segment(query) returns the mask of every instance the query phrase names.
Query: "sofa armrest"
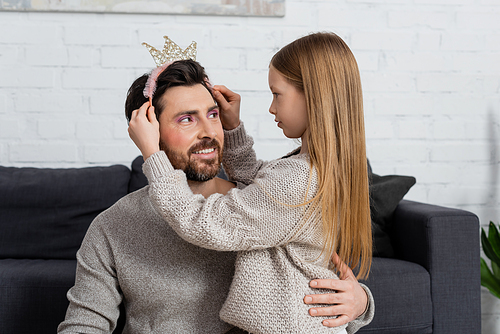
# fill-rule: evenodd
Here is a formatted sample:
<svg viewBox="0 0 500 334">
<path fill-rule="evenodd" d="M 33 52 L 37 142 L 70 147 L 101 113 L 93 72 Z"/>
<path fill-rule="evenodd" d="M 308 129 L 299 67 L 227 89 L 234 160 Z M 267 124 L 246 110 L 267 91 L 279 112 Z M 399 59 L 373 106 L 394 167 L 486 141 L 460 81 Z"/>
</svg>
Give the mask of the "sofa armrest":
<svg viewBox="0 0 500 334">
<path fill-rule="evenodd" d="M 450 333 L 480 333 L 481 322 L 480 281 L 480 264 L 479 221 L 477 216 L 467 211 L 402 200 L 394 213 L 393 230 L 391 238 L 397 258 L 419 264 L 428 270 L 431 278 L 431 290 L 433 305 L 433 333 L 437 334 Z"/>
</svg>

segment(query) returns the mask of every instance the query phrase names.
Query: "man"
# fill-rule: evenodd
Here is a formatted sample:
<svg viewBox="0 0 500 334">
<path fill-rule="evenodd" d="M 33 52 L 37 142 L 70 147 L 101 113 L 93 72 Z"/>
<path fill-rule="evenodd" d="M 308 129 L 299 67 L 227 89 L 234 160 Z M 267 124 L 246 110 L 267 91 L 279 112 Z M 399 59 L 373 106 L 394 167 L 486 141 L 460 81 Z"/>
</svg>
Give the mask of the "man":
<svg viewBox="0 0 500 334">
<path fill-rule="evenodd" d="M 196 247 L 182 240 L 155 212 L 148 196 L 148 186 L 123 198 L 96 218 L 91 225 L 77 255 L 78 262 L 75 285 L 68 293 L 70 303 L 65 320 L 58 328 L 58 333 L 109 333 L 114 330 L 119 316 L 121 303 L 125 305 L 126 323 L 123 333 L 225 333 L 232 327 L 219 319 L 219 311 L 228 293 L 234 269 L 235 252 L 218 252 Z M 158 76 L 155 95 L 151 107 L 142 94 L 149 76 L 145 75 L 137 79 L 129 90 L 126 105 L 126 115 L 129 120 L 135 115 L 154 111 L 160 124 L 160 143 L 175 168 L 185 171 L 192 192 L 207 197 L 214 193 L 227 193 L 235 184 L 215 177 L 219 171 L 224 144 L 223 131 L 219 116 L 219 109 L 207 87 L 207 79 L 203 69 L 198 63 L 189 60 L 175 62 L 169 66 Z M 306 303 L 338 304 L 330 307 L 310 309 L 310 315 L 341 315 L 336 319 L 329 320 L 328 327 L 335 327 L 360 316 L 362 322 L 367 302 L 366 294 L 349 270 L 342 271 L 345 280 L 316 280 L 310 285 L 319 288 L 331 288 L 339 293 L 304 296 Z M 218 101 L 227 103 L 220 95 Z"/>
</svg>

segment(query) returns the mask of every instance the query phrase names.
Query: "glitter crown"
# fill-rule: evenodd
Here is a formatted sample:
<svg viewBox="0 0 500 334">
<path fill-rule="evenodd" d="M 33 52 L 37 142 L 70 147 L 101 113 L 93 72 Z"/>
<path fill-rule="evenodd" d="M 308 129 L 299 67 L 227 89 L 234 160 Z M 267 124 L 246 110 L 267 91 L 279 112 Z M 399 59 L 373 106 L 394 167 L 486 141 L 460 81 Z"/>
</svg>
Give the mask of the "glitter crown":
<svg viewBox="0 0 500 334">
<path fill-rule="evenodd" d="M 149 51 L 155 62 L 158 67 L 163 65 L 163 64 L 179 60 L 185 60 L 189 59 L 196 60 L 196 48 L 197 44 L 193 41 L 185 50 L 183 50 L 167 36 L 164 36 L 165 41 L 163 49 L 161 51 L 146 43 L 142 43 Z"/>
</svg>

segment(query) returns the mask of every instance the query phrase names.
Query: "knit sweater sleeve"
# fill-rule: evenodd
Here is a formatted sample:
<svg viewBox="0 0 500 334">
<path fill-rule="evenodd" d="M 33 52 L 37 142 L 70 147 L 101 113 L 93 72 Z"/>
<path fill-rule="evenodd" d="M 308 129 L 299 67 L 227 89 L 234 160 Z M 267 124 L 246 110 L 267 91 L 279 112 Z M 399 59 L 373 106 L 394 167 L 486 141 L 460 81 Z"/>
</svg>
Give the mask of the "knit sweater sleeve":
<svg viewBox="0 0 500 334">
<path fill-rule="evenodd" d="M 226 173 L 230 180 L 236 181 L 246 185 L 251 184 L 258 172 L 266 163 L 261 160 L 257 160 L 255 152 L 253 148 L 253 138 L 247 134 L 242 121 L 240 124 L 237 128 L 230 130 L 224 130 L 224 152 L 222 162 Z"/>
<path fill-rule="evenodd" d="M 89 229 L 77 254 L 77 264 L 75 285 L 68 291 L 67 296 L 70 303 L 66 313 L 66 319 L 58 326 L 58 333 L 70 334 L 77 333 L 112 333 L 117 324 L 117 320 L 119 316 L 119 306 L 122 300 L 118 281 L 114 267 L 113 257 L 104 234 L 100 232 L 97 223 L 103 216 L 98 216 Z"/>
<path fill-rule="evenodd" d="M 346 330 L 348 334 L 352 334 L 357 332 L 361 328 L 369 324 L 372 320 L 374 316 L 375 310 L 375 305 L 373 296 L 371 292 L 367 286 L 361 283 L 360 284 L 363 289 L 364 289 L 367 294 L 368 298 L 368 306 L 364 313 L 356 319 L 348 323 Z"/>
<path fill-rule="evenodd" d="M 209 249 L 225 251 L 236 251 L 268 248 L 281 245 L 288 241 L 295 235 L 304 214 L 304 206 L 298 205 L 303 203 L 308 191 L 313 192 L 315 187 L 309 187 L 310 168 L 307 157 L 283 159 L 273 162 L 259 172 L 252 184 L 242 189 L 232 189 L 227 195 L 213 194 L 206 199 L 200 195 L 194 195 L 188 186 L 184 173 L 179 170 L 174 170 L 165 153 L 161 151 L 150 156 L 142 166 L 150 184 L 149 196 L 157 212 L 176 232 L 181 237 L 192 244 Z"/>
</svg>

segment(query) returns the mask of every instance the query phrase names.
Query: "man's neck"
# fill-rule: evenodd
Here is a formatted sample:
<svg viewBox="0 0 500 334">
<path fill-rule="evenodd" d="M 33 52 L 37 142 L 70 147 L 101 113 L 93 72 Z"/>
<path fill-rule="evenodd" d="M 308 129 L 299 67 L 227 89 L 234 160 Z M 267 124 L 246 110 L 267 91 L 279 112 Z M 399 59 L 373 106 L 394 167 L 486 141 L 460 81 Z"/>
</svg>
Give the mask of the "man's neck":
<svg viewBox="0 0 500 334">
<path fill-rule="evenodd" d="M 197 181 L 187 180 L 188 184 L 191 190 L 195 194 L 201 194 L 206 198 L 215 193 L 219 193 L 225 195 L 231 189 L 235 187 L 235 185 L 228 181 L 216 177 L 210 180 L 201 182 Z"/>
</svg>

